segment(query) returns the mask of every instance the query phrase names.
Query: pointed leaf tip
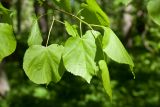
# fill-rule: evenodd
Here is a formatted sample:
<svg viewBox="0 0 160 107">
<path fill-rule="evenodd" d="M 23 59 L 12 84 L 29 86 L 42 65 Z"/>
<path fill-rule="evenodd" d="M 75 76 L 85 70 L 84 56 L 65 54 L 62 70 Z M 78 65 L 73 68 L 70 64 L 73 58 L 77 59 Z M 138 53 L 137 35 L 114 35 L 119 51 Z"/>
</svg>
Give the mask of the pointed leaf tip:
<svg viewBox="0 0 160 107">
<path fill-rule="evenodd" d="M 99 69 L 100 67 L 102 81 L 104 88 L 110 99 L 112 102 L 112 91 L 111 86 L 109 73 L 107 65 L 105 61 L 104 60 L 100 60 L 99 63 Z"/>
<path fill-rule="evenodd" d="M 104 34 L 102 42 L 103 46 L 103 50 L 106 54 L 108 56 L 113 60 L 119 63 L 127 64 L 131 66 L 129 67 L 132 68 L 134 67 L 134 64 L 131 58 L 121 42 L 115 34 L 110 28 L 106 27 L 104 27 Z M 132 69 L 131 69 L 132 71 L 134 70 Z"/>
<path fill-rule="evenodd" d="M 40 29 L 38 23 L 38 22 L 39 21 L 35 20 L 32 26 L 29 38 L 28 39 L 28 46 L 37 45 L 41 45 L 43 40 L 41 34 Z"/>
</svg>

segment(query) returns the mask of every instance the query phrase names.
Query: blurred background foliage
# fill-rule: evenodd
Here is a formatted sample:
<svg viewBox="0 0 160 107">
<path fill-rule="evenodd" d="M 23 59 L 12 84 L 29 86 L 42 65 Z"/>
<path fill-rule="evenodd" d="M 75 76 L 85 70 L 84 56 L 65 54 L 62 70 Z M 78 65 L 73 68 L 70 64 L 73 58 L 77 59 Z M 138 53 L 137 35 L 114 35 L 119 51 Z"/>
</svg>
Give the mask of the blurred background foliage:
<svg viewBox="0 0 160 107">
<path fill-rule="evenodd" d="M 27 45 L 27 41 L 32 23 L 32 18 L 35 14 L 38 16 L 48 13 L 50 14 L 44 16 L 40 18 L 39 23 L 44 39 L 44 43 L 46 42 L 46 38 L 51 20 L 53 14 L 58 19 L 62 21 L 67 20 L 73 23 L 78 23 L 78 21 L 73 18 L 62 13 L 54 10 L 54 8 L 63 8 L 68 11 L 70 11 L 74 14 L 78 14 L 77 13 L 80 8 L 80 4 L 85 0 L 71 0 L 71 7 L 63 6 L 57 7 L 58 4 L 53 0 L 1 0 L 2 4 L 9 9 L 13 10 L 13 24 L 16 36 L 18 43 L 16 51 L 10 56 L 4 59 L 3 63 L 4 69 L 7 75 L 10 87 L 10 90 L 5 98 L 0 98 L 0 107 L 160 107 L 160 38 L 160 27 L 153 22 L 148 15 L 146 7 L 148 0 L 130 0 L 130 4 L 127 5 L 123 4 L 123 0 L 97 0 L 101 6 L 103 10 L 107 13 L 110 18 L 112 28 L 121 40 L 129 52 L 132 57 L 134 61 L 135 65 L 134 71 L 136 75 L 136 79 L 135 80 L 129 70 L 128 66 L 122 64 L 120 65 L 114 62 L 110 61 L 109 66 L 110 73 L 111 79 L 111 83 L 113 91 L 113 99 L 112 104 L 109 100 L 99 80 L 95 76 L 92 80 L 90 85 L 85 82 L 82 78 L 73 76 L 72 74 L 66 72 L 58 84 L 51 83 L 47 86 L 48 85 L 37 85 L 31 82 L 26 76 L 22 68 L 23 55 L 28 46 Z M 64 26 L 56 22 L 52 31 L 50 43 L 56 43 L 63 44 L 68 36 L 66 33 Z M 83 25 L 83 29 L 84 31 L 88 28 Z"/>
</svg>

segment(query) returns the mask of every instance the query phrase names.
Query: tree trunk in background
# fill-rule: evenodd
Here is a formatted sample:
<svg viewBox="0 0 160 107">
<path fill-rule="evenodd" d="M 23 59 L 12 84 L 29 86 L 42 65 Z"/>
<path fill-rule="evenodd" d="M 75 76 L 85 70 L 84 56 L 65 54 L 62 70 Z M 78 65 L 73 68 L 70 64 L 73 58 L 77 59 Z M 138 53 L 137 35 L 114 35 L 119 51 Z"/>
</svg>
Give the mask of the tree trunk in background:
<svg viewBox="0 0 160 107">
<path fill-rule="evenodd" d="M 18 0 L 16 6 L 17 4 L 17 33 L 20 33 L 21 31 L 21 3 L 22 5 L 21 0 Z"/>
<path fill-rule="evenodd" d="M 0 66 L 0 99 L 5 97 L 9 91 L 10 89 L 9 85 L 6 75 L 7 74 L 3 71 L 5 70 L 2 70 L 1 64 Z"/>
<path fill-rule="evenodd" d="M 132 44 L 133 41 L 131 35 L 132 37 L 131 33 L 132 35 L 131 30 L 132 32 L 133 19 L 133 15 L 132 17 L 131 13 L 133 10 L 133 9 L 132 5 L 128 5 L 125 9 L 124 11 L 123 18 L 123 26 L 122 31 L 123 29 L 123 34 L 125 37 L 126 44 L 125 42 L 126 45 L 127 43 L 127 47 L 132 47 L 133 43 Z"/>
</svg>

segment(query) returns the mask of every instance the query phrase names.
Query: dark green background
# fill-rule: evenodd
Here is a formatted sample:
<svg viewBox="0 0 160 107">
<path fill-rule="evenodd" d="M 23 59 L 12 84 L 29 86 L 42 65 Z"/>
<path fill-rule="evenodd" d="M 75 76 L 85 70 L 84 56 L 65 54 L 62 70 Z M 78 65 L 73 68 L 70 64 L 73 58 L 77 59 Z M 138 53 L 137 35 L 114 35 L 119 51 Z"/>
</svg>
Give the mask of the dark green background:
<svg viewBox="0 0 160 107">
<path fill-rule="evenodd" d="M 127 13 L 133 18 L 131 27 L 127 35 L 123 35 L 123 28 L 125 25 L 123 22 L 123 15 L 126 14 L 125 9 L 126 9 L 125 5 L 117 2 L 119 0 L 100 0 L 98 1 L 102 9 L 107 13 L 110 18 L 111 23 L 111 27 L 115 32 L 122 42 L 132 57 L 135 64 L 134 71 L 136 75 L 135 81 L 127 65 L 120 64 L 110 61 L 109 65 L 109 69 L 111 78 L 111 83 L 113 91 L 113 99 L 112 103 L 111 103 L 102 86 L 101 82 L 98 78 L 94 77 L 92 80 L 90 85 L 85 82 L 82 78 L 73 76 L 73 75 L 67 72 L 63 76 L 61 81 L 57 84 L 50 83 L 48 86 L 44 85 L 37 85 L 31 82 L 26 76 L 22 68 L 23 56 L 27 47 L 27 40 L 30 30 L 32 22 L 32 17 L 35 13 L 39 15 L 46 13 L 53 13 L 56 18 L 62 21 L 65 19 L 69 21 L 75 23 L 79 23 L 73 18 L 68 16 L 60 12 L 53 11 L 53 7 L 57 6 L 52 0 L 48 0 L 44 1 L 40 0 L 1 0 L 4 6 L 14 11 L 13 20 L 13 24 L 18 44 L 15 52 L 10 56 L 4 59 L 4 68 L 8 78 L 11 90 L 5 98 L 0 100 L 0 107 L 160 107 L 160 27 L 153 22 L 148 15 L 146 7 L 148 0 L 133 0 L 129 5 L 133 8 Z M 55 43 L 64 44 L 65 40 L 68 36 L 63 25 L 56 23 L 51 33 L 51 38 L 50 43 Z M 44 16 L 40 20 L 40 25 L 44 40 L 44 45 L 46 41 L 46 37 L 48 30 L 49 26 L 51 22 L 52 14 Z M 73 15 L 77 13 L 83 0 L 72 0 L 72 9 Z M 88 28 L 83 25 L 83 32 Z M 40 12 L 42 9 L 42 13 Z"/>
</svg>

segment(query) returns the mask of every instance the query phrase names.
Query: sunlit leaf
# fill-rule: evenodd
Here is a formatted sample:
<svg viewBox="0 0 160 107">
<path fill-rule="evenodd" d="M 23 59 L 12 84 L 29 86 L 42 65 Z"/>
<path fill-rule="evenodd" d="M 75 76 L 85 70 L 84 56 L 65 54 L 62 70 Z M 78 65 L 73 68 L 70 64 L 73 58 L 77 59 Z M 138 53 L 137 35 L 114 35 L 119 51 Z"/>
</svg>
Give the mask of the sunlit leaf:
<svg viewBox="0 0 160 107">
<path fill-rule="evenodd" d="M 39 27 L 38 22 L 39 21 L 35 20 L 32 26 L 30 35 L 28 39 L 28 44 L 29 46 L 36 45 L 41 45 L 43 40 L 41 34 Z"/>
<path fill-rule="evenodd" d="M 23 67 L 26 74 L 29 78 L 29 79 L 35 83 L 40 84 L 47 84 L 52 81 L 56 83 L 57 82 L 60 80 L 63 73 L 63 70 L 60 70 L 61 64 L 60 66 L 61 61 L 61 57 L 63 49 L 63 46 L 59 46 L 56 44 L 49 45 L 51 46 L 46 47 L 39 45 L 34 45 L 30 47 L 27 50 L 24 57 Z"/>
<path fill-rule="evenodd" d="M 86 0 L 87 4 L 82 4 L 82 7 L 85 9 L 81 12 L 82 14 L 81 15 L 83 16 L 85 21 L 91 24 L 94 24 L 106 26 L 110 26 L 109 18 L 108 17 L 102 10 L 97 3 L 96 0 Z"/>
<path fill-rule="evenodd" d="M 100 60 L 99 62 L 99 66 L 101 71 L 101 76 L 103 85 L 106 92 L 112 101 L 112 91 L 110 82 L 110 78 L 108 68 L 106 62 L 104 60 Z"/>
<path fill-rule="evenodd" d="M 111 29 L 107 27 L 108 28 L 104 27 L 104 31 L 103 42 L 103 51 L 113 60 L 119 63 L 122 63 L 127 64 L 131 66 L 132 69 L 134 65 L 134 64 L 131 58 L 121 42 L 115 34 Z"/>
<path fill-rule="evenodd" d="M 149 1 L 149 2 L 147 6 L 148 12 L 151 18 L 156 24 L 160 25 L 160 0 L 153 0 Z"/>
<path fill-rule="evenodd" d="M 11 25 L 4 23 L 0 23 L 0 63 L 1 61 L 4 57 L 8 56 L 15 51 L 16 47 L 16 41 L 13 33 L 13 29 Z"/>
<path fill-rule="evenodd" d="M 85 35 L 81 38 L 77 36 L 78 37 L 71 37 L 66 41 L 63 56 L 63 60 L 65 68 L 70 72 L 75 75 L 81 76 L 82 77 L 89 83 L 92 77 L 95 73 L 96 66 L 95 65 L 94 58 L 95 60 L 96 47 L 95 40 L 91 32 L 92 31 L 87 31 Z"/>
</svg>

